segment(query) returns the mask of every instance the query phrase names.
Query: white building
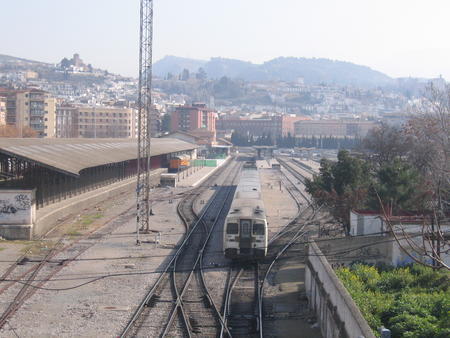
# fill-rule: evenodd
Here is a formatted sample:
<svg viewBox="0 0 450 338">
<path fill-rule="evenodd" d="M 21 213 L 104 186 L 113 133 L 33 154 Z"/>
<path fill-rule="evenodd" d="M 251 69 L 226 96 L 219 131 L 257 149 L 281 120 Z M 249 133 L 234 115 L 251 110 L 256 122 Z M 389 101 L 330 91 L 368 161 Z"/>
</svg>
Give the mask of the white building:
<svg viewBox="0 0 450 338">
<path fill-rule="evenodd" d="M 431 263 L 431 258 L 425 255 L 425 250 L 431 253 L 431 241 L 427 239 L 427 234 L 432 233 L 430 221 L 421 216 L 391 216 L 388 221 L 382 214 L 376 212 L 351 210 L 350 215 L 350 236 L 354 237 L 365 236 L 386 236 L 391 245 L 390 254 L 391 252 L 391 264 L 395 266 L 409 264 L 415 261 L 410 255 L 419 260 L 424 262 Z M 439 248 L 441 255 L 441 259 L 448 265 L 450 265 L 450 248 L 448 244 L 450 237 L 450 225 L 447 221 L 442 223 L 440 229 L 446 241 L 440 243 Z M 404 249 L 408 249 L 409 253 L 406 253 Z M 433 244 L 437 247 L 437 241 Z"/>
</svg>

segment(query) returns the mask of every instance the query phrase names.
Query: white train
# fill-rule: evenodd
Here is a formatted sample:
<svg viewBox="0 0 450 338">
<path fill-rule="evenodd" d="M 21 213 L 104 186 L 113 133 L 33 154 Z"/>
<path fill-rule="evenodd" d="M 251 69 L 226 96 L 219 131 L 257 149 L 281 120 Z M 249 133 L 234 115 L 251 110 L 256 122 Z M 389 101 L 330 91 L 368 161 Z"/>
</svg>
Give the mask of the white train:
<svg viewBox="0 0 450 338">
<path fill-rule="evenodd" d="M 233 259 L 256 259 L 265 257 L 267 253 L 268 235 L 267 224 L 264 205 L 261 194 L 261 187 L 259 173 L 254 162 L 246 162 L 241 172 L 239 182 L 234 195 L 233 201 L 225 221 L 223 241 L 223 249 L 225 257 Z"/>
</svg>

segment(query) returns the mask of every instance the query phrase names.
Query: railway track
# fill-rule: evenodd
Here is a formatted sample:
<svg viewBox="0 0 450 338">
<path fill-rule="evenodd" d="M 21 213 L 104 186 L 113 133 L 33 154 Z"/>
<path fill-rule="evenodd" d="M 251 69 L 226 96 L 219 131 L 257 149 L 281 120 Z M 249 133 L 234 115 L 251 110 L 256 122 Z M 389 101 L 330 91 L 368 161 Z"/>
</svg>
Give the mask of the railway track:
<svg viewBox="0 0 450 338">
<path fill-rule="evenodd" d="M 268 250 L 267 258 L 259 264 L 249 262 L 243 266 L 235 266 L 230 269 L 223 308 L 223 316 L 231 334 L 234 337 L 255 337 L 262 336 L 263 324 L 263 300 L 262 293 L 264 290 L 264 282 L 279 254 L 283 250 L 284 246 L 299 235 L 304 227 L 305 222 L 314 212 L 314 207 L 303 192 L 295 186 L 299 177 L 293 178 L 288 176 L 288 174 L 283 174 L 284 185 L 296 202 L 298 208 L 298 212 L 294 219 L 289 222 L 270 240 Z M 225 337 L 229 334 L 222 329 L 220 337 Z"/>
<path fill-rule="evenodd" d="M 3 281 L 9 282 L 0 289 L 0 293 L 3 299 L 10 299 L 5 308 L 2 309 L 2 313 L 0 317 L 0 329 L 6 324 L 8 320 L 24 303 L 28 299 L 35 294 L 37 290 L 41 288 L 65 267 L 98 242 L 105 236 L 113 232 L 116 227 L 132 217 L 132 209 L 128 209 L 113 220 L 109 220 L 106 226 L 89 232 L 74 241 L 70 236 L 61 236 L 57 242 L 47 253 L 44 257 L 33 260 L 28 260 L 22 257 L 22 262 L 15 262 L 2 277 Z"/>
<path fill-rule="evenodd" d="M 199 252 L 197 259 L 195 273 L 192 277 L 192 281 L 189 285 L 189 291 L 183 299 L 184 314 L 186 313 L 193 332 L 197 335 L 202 337 L 209 336 L 218 336 L 220 330 L 230 333 L 221 315 L 220 310 L 217 304 L 222 304 L 217 297 L 217 290 L 206 282 L 206 269 L 211 267 L 210 255 L 205 254 L 210 251 L 217 252 L 217 236 L 212 236 L 219 234 L 221 243 L 222 237 L 222 231 L 217 230 L 217 226 L 222 226 L 231 203 L 235 188 L 234 183 L 241 166 L 237 165 L 223 183 L 223 188 L 221 188 L 225 197 L 224 199 L 217 199 L 218 205 L 212 208 L 213 212 L 210 218 L 209 215 L 201 219 L 204 234 L 207 234 L 204 243 Z M 218 214 L 216 210 L 219 210 Z"/>
<path fill-rule="evenodd" d="M 76 236 L 69 234 L 64 234 L 58 237 L 54 244 L 48 237 L 56 231 L 64 224 L 64 220 L 37 240 L 45 244 L 45 249 L 43 254 L 33 254 L 30 249 L 22 255 L 4 272 L 0 278 L 0 295 L 2 298 L 2 302 L 0 306 L 0 329 L 2 329 L 8 321 L 20 308 L 23 304 L 58 273 L 90 248 L 100 241 L 104 237 L 112 233 L 119 225 L 124 223 L 130 218 L 134 217 L 135 207 L 133 206 L 120 214 L 110 218 L 105 221 L 106 226 L 98 227 L 82 235 Z M 158 203 L 166 198 L 177 199 L 185 195 L 186 193 L 173 194 L 162 191 L 154 196 L 153 202 Z"/>
<path fill-rule="evenodd" d="M 220 337 L 234 337 L 258 337 L 259 321 L 260 321 L 259 312 L 259 265 L 255 262 L 249 262 L 241 266 L 231 266 L 229 282 L 226 292 L 226 301 L 224 305 L 224 316 L 226 324 L 229 329 L 229 333 L 221 331 Z"/>
<path fill-rule="evenodd" d="M 232 195 L 232 186 L 218 186 L 216 191 L 199 216 L 195 214 L 193 207 L 195 200 L 207 187 L 200 187 L 180 203 L 178 209 L 179 214 L 189 230 L 173 257 L 167 264 L 165 270 L 150 289 L 122 332 L 121 337 L 132 336 L 159 336 L 163 337 L 184 336 L 212 336 L 223 326 L 220 314 L 217 309 L 208 290 L 202 280 L 200 262 L 211 234 L 221 218 L 222 211 Z M 222 175 L 224 167 L 206 181 L 211 185 L 216 179 Z M 229 180 L 232 175 L 228 175 L 225 180 Z"/>
<path fill-rule="evenodd" d="M 259 337 L 263 337 L 266 330 L 267 323 L 271 323 L 270 319 L 267 315 L 273 311 L 269 308 L 264 304 L 265 287 L 271 273 L 282 257 L 285 258 L 289 249 L 293 246 L 298 246 L 295 253 L 306 254 L 305 245 L 296 243 L 300 238 L 307 239 L 308 236 L 306 226 L 315 220 L 320 209 L 313 204 L 302 190 L 298 186 L 298 182 L 304 182 L 304 178 L 283 160 L 278 159 L 281 165 L 287 169 L 287 173 L 283 171 L 283 181 L 286 188 L 296 202 L 298 209 L 297 215 L 280 230 L 277 234 L 273 236 L 269 242 L 268 253 L 265 260 L 260 265 L 260 270 L 261 276 L 259 294 L 259 318 L 260 318 L 258 331 Z"/>
</svg>

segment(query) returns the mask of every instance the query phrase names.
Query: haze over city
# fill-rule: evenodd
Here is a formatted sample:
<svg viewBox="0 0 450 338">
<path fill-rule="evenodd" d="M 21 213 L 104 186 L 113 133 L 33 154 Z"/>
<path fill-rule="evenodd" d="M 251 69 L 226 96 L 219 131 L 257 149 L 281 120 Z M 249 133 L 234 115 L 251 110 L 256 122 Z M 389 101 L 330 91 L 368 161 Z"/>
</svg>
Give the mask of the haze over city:
<svg viewBox="0 0 450 338">
<path fill-rule="evenodd" d="M 204 59 L 212 57 L 234 58 L 259 63 L 281 56 L 308 57 L 319 57 L 352 62 L 370 67 L 393 77 L 437 77 L 441 74 L 446 78 L 450 78 L 450 49 L 446 43 L 450 22 L 446 19 L 450 9 L 450 2 L 443 0 L 422 1 L 418 0 L 377 1 L 359 0 L 338 1 L 330 0 L 307 1 L 291 0 L 270 1 L 266 0 L 233 0 L 224 2 L 207 0 L 168 0 L 155 2 L 154 51 L 154 62 L 167 55 Z M 136 19 L 138 0 L 83 0 L 72 2 L 49 0 L 36 1 L 11 1 L 2 3 L 2 12 L 7 13 L 0 22 L 0 28 L 9 34 L 3 34 L 0 53 L 20 57 L 56 63 L 64 56 L 78 52 L 97 67 L 128 76 L 137 76 L 138 30 L 139 23 Z"/>
</svg>

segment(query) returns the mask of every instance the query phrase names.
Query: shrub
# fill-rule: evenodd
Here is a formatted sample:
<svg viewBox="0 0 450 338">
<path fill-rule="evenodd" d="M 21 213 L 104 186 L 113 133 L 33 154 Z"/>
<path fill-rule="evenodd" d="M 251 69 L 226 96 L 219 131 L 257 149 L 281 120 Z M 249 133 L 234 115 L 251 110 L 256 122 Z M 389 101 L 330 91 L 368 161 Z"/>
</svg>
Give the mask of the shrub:
<svg viewBox="0 0 450 338">
<path fill-rule="evenodd" d="M 450 337 L 450 310 L 449 271 L 436 271 L 429 268 L 417 265 L 401 268 L 375 267 L 359 263 L 349 267 L 339 268 L 336 272 L 349 292 L 375 334 L 378 335 L 377 329 L 382 325 L 392 330 L 392 338 L 399 337 L 441 338 Z"/>
</svg>

